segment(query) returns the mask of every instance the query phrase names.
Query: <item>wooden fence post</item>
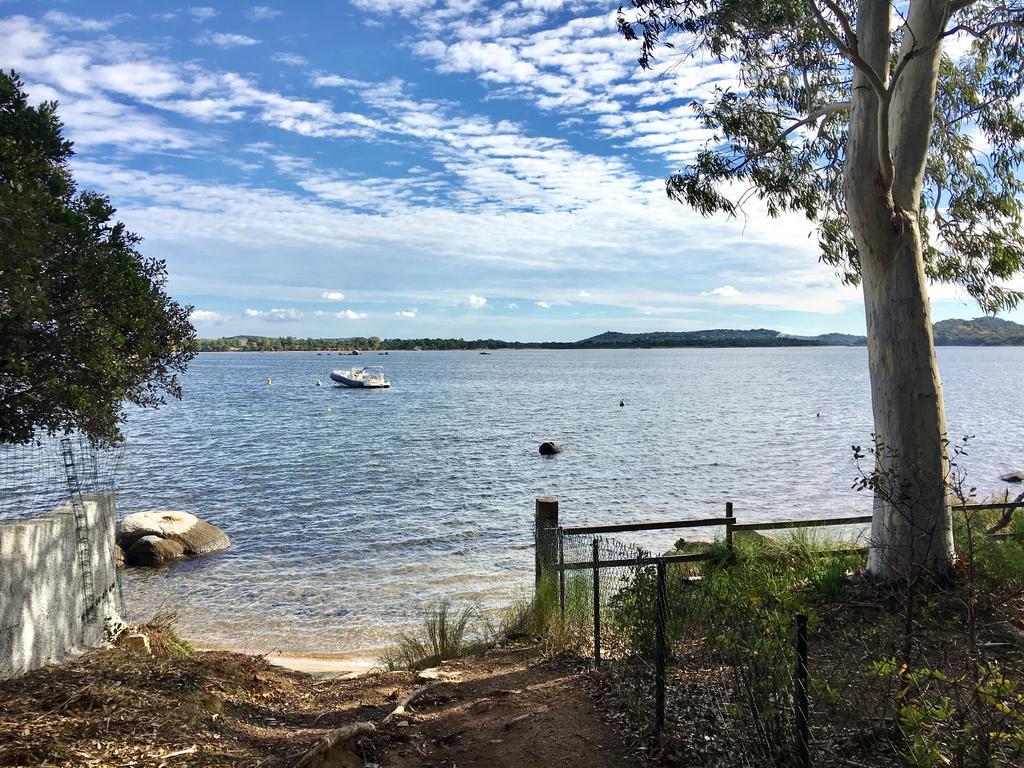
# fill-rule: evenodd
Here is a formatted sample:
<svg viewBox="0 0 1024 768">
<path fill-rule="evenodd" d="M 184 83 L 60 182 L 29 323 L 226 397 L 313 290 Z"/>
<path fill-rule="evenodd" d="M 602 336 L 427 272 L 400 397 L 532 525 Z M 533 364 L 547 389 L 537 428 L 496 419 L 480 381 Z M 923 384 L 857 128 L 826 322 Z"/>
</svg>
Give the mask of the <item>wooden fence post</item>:
<svg viewBox="0 0 1024 768">
<path fill-rule="evenodd" d="M 535 585 L 539 586 L 544 578 L 553 570 L 553 566 L 556 562 L 557 544 L 559 521 L 558 502 L 555 498 L 542 497 L 535 500 Z"/>
</svg>

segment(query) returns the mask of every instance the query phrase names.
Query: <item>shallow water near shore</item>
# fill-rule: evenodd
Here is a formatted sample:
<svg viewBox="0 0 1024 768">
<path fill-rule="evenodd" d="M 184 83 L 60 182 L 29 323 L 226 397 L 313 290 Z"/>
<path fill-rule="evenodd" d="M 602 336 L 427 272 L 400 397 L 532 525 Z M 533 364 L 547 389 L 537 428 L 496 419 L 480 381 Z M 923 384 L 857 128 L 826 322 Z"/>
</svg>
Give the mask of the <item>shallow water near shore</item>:
<svg viewBox="0 0 1024 768">
<path fill-rule="evenodd" d="M 184 379 L 186 398 L 159 411 L 132 411 L 126 426 L 127 448 L 117 476 L 118 510 L 185 509 L 226 529 L 234 544 L 228 552 L 158 571 L 128 569 L 122 586 L 130 615 L 138 619 L 163 606 L 179 613 L 180 632 L 204 645 L 259 652 L 371 654 L 420 621 L 421 613 L 446 597 L 494 611 L 532 586 L 532 515 L 535 496 L 558 497 L 564 525 L 716 515 L 730 499 L 742 521 L 863 513 L 871 499 L 852 490 L 851 445 L 871 443 L 871 417 L 865 348 L 780 348 L 776 349 L 500 351 L 484 357 L 475 352 L 369 353 L 356 357 L 309 353 L 228 353 L 199 355 Z M 939 350 L 951 440 L 974 434 L 962 464 L 981 495 L 1005 491 L 1000 474 L 1024 467 L 1023 381 L 1024 348 L 943 348 Z M 384 364 L 391 390 L 340 390 L 329 381 L 330 368 Z M 560 443 L 566 452 L 546 459 L 536 450 L 545 439 Z M 668 546 L 676 537 L 668 533 L 638 540 L 654 548 Z"/>
</svg>

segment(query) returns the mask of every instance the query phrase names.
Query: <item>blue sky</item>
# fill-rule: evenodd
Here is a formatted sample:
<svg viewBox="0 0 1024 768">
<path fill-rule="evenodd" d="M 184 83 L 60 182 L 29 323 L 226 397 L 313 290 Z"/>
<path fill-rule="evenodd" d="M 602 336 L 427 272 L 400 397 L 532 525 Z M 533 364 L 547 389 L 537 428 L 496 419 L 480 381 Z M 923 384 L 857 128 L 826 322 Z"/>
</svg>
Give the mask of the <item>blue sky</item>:
<svg viewBox="0 0 1024 768">
<path fill-rule="evenodd" d="M 663 181 L 707 139 L 687 106 L 735 76 L 731 65 L 709 61 L 639 70 L 636 49 L 614 30 L 614 4 L 532 0 L 492 3 L 470 0 L 342 0 L 336 3 L 186 5 L 150 2 L 0 2 L 0 66 L 19 70 L 33 100 L 59 99 L 67 136 L 76 143 L 75 172 L 82 185 L 109 194 L 126 224 L 145 238 L 144 253 L 167 261 L 171 294 L 196 308 L 193 319 L 201 335 L 426 336 L 496 337 L 512 340 L 575 340 L 606 330 L 685 330 L 714 327 L 770 327 L 795 333 L 864 332 L 859 291 L 842 285 L 818 260 L 806 222 L 797 218 L 769 219 L 754 209 L 746 220 L 706 219 L 665 198 Z M 977 317 L 978 309 L 952 287 L 933 287 L 933 317 Z"/>
</svg>

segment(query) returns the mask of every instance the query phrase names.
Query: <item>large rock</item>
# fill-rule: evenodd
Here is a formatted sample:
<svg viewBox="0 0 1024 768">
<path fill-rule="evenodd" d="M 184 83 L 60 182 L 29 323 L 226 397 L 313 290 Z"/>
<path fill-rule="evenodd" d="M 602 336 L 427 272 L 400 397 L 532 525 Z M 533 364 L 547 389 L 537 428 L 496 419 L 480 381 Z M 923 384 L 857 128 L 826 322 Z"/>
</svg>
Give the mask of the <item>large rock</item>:
<svg viewBox="0 0 1024 768">
<path fill-rule="evenodd" d="M 1014 483 L 1020 483 L 1024 482 L 1024 470 L 1012 472 L 1002 475 L 1000 479 L 1005 482 Z"/>
<path fill-rule="evenodd" d="M 153 535 L 148 535 L 137 539 L 127 551 L 126 556 L 127 562 L 132 565 L 153 567 L 171 564 L 181 559 L 184 555 L 184 548 L 180 542 L 169 540 Z"/>
<path fill-rule="evenodd" d="M 551 456 L 563 452 L 563 449 L 554 442 L 546 441 L 539 446 L 539 454 L 546 456 Z"/>
<path fill-rule="evenodd" d="M 127 552 L 136 541 L 146 536 L 155 536 L 180 543 L 186 556 L 193 557 L 223 550 L 230 546 L 230 539 L 221 529 L 186 512 L 157 510 L 134 513 L 123 518 L 119 523 L 118 542 Z"/>
</svg>

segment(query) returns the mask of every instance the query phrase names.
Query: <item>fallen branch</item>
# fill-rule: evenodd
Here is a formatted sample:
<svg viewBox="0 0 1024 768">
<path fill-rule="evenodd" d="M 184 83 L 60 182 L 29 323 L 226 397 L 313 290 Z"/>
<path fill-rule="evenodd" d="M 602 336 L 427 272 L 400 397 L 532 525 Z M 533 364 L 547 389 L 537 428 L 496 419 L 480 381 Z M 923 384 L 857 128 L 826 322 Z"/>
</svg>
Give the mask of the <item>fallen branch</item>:
<svg viewBox="0 0 1024 768">
<path fill-rule="evenodd" d="M 343 743 L 375 732 L 376 728 L 372 722 L 357 722 L 329 732 L 323 736 L 293 764 L 293 768 L 303 768 L 312 764 L 316 757 Z"/>
<path fill-rule="evenodd" d="M 194 744 L 193 746 L 166 754 L 157 757 L 158 759 L 163 760 L 181 756 L 193 754 L 198 751 L 198 747 Z"/>
<path fill-rule="evenodd" d="M 382 720 L 382 725 L 387 723 L 399 716 L 405 714 L 406 708 L 417 698 L 427 691 L 435 687 L 438 683 L 432 682 L 412 691 L 405 699 L 404 698 L 393 711 Z"/>
</svg>

